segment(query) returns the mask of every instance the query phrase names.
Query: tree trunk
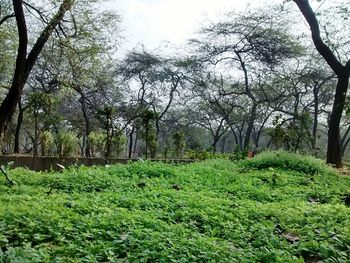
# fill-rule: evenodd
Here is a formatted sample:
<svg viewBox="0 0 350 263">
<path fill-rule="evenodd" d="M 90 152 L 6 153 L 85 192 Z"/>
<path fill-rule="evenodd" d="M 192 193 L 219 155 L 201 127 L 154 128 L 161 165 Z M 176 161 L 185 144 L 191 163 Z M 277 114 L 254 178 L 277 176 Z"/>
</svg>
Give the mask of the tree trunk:
<svg viewBox="0 0 350 263">
<path fill-rule="evenodd" d="M 223 136 L 222 140 L 221 151 L 222 154 L 225 153 L 226 146 L 227 136 Z"/>
<path fill-rule="evenodd" d="M 36 109 L 34 112 L 34 138 L 33 155 L 34 157 L 38 157 L 38 128 L 39 130 L 38 125 L 38 112 Z"/>
<path fill-rule="evenodd" d="M 148 158 L 148 141 L 149 137 L 148 139 L 149 127 L 149 121 L 147 121 L 145 129 L 146 136 L 145 143 L 145 149 L 146 147 L 145 152 L 146 156 L 145 157 L 146 161 Z"/>
<path fill-rule="evenodd" d="M 14 113 L 24 86 L 36 62 L 38 57 L 47 41 L 56 27 L 61 21 L 66 11 L 70 9 L 73 4 L 73 0 L 64 0 L 56 14 L 53 17 L 42 32 L 27 57 L 28 35 L 25 17 L 23 10 L 22 0 L 13 0 L 13 6 L 16 19 L 19 39 L 15 70 L 11 86 L 8 93 L 0 106 L 0 140 L 6 129 L 7 123 L 11 120 Z"/>
<path fill-rule="evenodd" d="M 312 139 L 312 149 L 314 154 L 316 154 L 317 150 L 317 134 L 318 122 L 319 104 L 319 87 L 314 87 L 313 91 L 314 97 L 314 115 L 313 120 Z"/>
<path fill-rule="evenodd" d="M 108 160 L 111 156 L 112 140 L 113 131 L 112 133 L 112 118 L 110 114 L 108 113 L 107 112 L 106 118 L 107 124 L 106 137 L 106 149 L 105 156 Z"/>
<path fill-rule="evenodd" d="M 213 142 L 211 148 L 212 148 L 212 152 L 215 153 L 217 152 L 217 145 L 220 138 L 221 137 L 216 136 L 213 138 Z"/>
<path fill-rule="evenodd" d="M 250 140 L 254 125 L 254 123 L 256 119 L 257 109 L 257 105 L 255 104 L 253 104 L 251 111 L 251 112 L 248 125 L 245 136 L 244 141 L 244 150 L 249 150 L 248 147 L 249 149 Z"/>
<path fill-rule="evenodd" d="M 131 131 L 129 135 L 129 141 L 128 154 L 128 158 L 131 159 L 132 157 L 133 144 L 133 140 L 134 130 L 135 132 L 134 126 L 133 126 Z"/>
<path fill-rule="evenodd" d="M 19 149 L 20 131 L 22 126 L 24 114 L 24 108 L 22 106 L 21 100 L 19 100 L 18 104 L 19 110 L 17 120 L 15 135 L 14 146 L 14 153 L 19 153 Z"/>
<path fill-rule="evenodd" d="M 85 157 L 91 157 L 91 152 L 90 139 L 89 137 L 91 132 L 90 121 L 87 111 L 86 98 L 82 91 L 80 101 L 82 107 L 82 111 L 85 124 Z"/>
<path fill-rule="evenodd" d="M 346 95 L 349 82 L 350 68 L 350 60 L 344 65 L 340 62 L 331 49 L 322 40 L 318 21 L 315 13 L 310 5 L 308 0 L 293 0 L 297 5 L 310 26 L 313 41 L 316 48 L 336 75 L 338 79 L 332 111 L 329 124 L 327 154 L 327 163 L 333 164 L 337 167 L 342 167 L 342 156 L 340 136 L 340 128 L 339 126 L 346 100 Z"/>
<path fill-rule="evenodd" d="M 13 5 L 16 18 L 19 39 L 17 55 L 15 69 L 15 71 L 10 89 L 0 107 L 0 136 L 2 137 L 6 129 L 7 124 L 11 119 L 15 111 L 18 102 L 20 98 L 20 94 L 22 90 L 25 83 L 25 66 L 27 54 L 28 37 L 26 23 L 22 4 L 22 0 L 13 0 Z"/>
<path fill-rule="evenodd" d="M 343 76 L 338 76 L 338 80 L 334 102 L 331 115 L 330 117 L 328 135 L 327 159 L 327 163 L 333 164 L 337 167 L 342 167 L 342 152 L 341 147 L 340 128 L 340 123 L 342 115 L 346 100 L 346 94 L 349 83 L 349 72 L 344 72 Z"/>
</svg>

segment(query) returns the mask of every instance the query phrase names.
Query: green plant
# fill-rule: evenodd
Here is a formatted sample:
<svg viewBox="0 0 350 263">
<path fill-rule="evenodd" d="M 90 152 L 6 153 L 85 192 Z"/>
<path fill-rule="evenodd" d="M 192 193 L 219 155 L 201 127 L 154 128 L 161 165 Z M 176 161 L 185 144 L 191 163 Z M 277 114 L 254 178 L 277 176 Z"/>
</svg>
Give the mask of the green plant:
<svg viewBox="0 0 350 263">
<path fill-rule="evenodd" d="M 48 150 L 49 149 L 53 147 L 54 143 L 54 138 L 51 132 L 47 131 L 45 131 L 40 134 L 40 138 L 41 146 L 42 156 L 45 156 L 47 154 Z"/>
<path fill-rule="evenodd" d="M 1 171 L 5 177 L 7 181 L 11 186 L 16 186 L 14 185 L 18 184 L 9 177 L 9 172 L 14 164 L 14 162 L 9 162 L 5 165 L 1 165 L 0 168 Z"/>
<path fill-rule="evenodd" d="M 174 146 L 175 150 L 175 156 L 180 158 L 186 146 L 184 137 L 184 133 L 182 132 L 175 132 L 172 137 L 173 139 Z"/>
<path fill-rule="evenodd" d="M 184 165 L 173 165 L 147 161 L 103 167 L 81 167 L 69 168 L 59 173 L 38 173 L 19 168 L 11 170 L 11 176 L 19 185 L 11 190 L 0 183 L 0 262 L 225 262 L 310 262 L 314 261 L 329 262 L 346 262 L 350 256 L 349 209 L 341 200 L 349 192 L 350 178 L 327 172 L 310 174 L 278 166 L 267 169 L 242 169 L 242 164 L 225 159 L 218 158 Z"/>
<path fill-rule="evenodd" d="M 78 147 L 78 139 L 76 135 L 72 132 L 68 132 L 63 132 L 59 133 L 58 138 L 58 142 L 59 154 L 60 158 L 65 158 L 74 156 Z"/>
<path fill-rule="evenodd" d="M 301 172 L 311 175 L 320 174 L 328 174 L 335 173 L 333 169 L 327 165 L 326 165 L 324 161 L 310 156 L 293 153 L 282 151 L 265 151 L 254 158 L 250 160 L 245 160 L 240 163 L 242 167 L 249 168 L 258 169 L 277 168 L 294 171 Z"/>
<path fill-rule="evenodd" d="M 103 155 L 103 154 L 105 147 L 106 135 L 102 132 L 95 131 L 90 133 L 89 137 L 91 149 L 91 155 L 93 158 L 97 154 Z"/>
</svg>

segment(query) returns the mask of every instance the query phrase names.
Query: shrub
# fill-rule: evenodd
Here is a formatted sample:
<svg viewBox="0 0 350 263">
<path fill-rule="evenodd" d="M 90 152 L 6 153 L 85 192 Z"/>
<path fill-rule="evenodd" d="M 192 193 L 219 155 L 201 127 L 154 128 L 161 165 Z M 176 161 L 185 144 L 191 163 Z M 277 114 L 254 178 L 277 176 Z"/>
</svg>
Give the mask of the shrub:
<svg viewBox="0 0 350 263">
<path fill-rule="evenodd" d="M 46 156 L 44 155 L 48 154 L 48 150 L 53 147 L 54 143 L 54 138 L 51 132 L 47 131 L 45 131 L 40 134 L 40 138 L 41 146 L 42 156 Z"/>
<path fill-rule="evenodd" d="M 58 137 L 59 153 L 59 155 L 61 158 L 72 157 L 75 153 L 77 149 L 78 145 L 78 139 L 76 135 L 72 132 L 61 132 Z"/>
<path fill-rule="evenodd" d="M 293 153 L 282 151 L 267 151 L 260 154 L 254 158 L 250 160 L 245 160 L 240 163 L 243 167 L 248 168 L 258 169 L 277 168 L 295 171 L 313 175 L 314 174 L 325 174 L 334 173 L 333 169 L 325 164 L 322 160 L 309 156 L 305 155 L 301 155 Z"/>
<path fill-rule="evenodd" d="M 91 132 L 89 136 L 90 143 L 91 149 L 91 154 L 94 158 L 96 154 L 102 155 L 103 151 L 104 152 L 106 137 L 106 135 L 101 132 Z"/>
</svg>

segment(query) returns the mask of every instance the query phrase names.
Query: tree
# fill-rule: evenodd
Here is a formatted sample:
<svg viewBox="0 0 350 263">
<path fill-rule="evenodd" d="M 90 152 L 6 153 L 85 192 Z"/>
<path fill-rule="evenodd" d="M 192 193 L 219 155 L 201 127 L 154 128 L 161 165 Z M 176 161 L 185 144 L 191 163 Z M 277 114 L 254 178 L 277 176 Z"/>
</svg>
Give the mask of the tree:
<svg viewBox="0 0 350 263">
<path fill-rule="evenodd" d="M 222 69 L 227 72 L 224 77 L 229 84 L 219 92 L 220 97 L 231 97 L 233 102 L 238 96 L 239 106 L 243 104 L 246 112 L 243 122 L 245 133 L 243 141 L 241 144 L 243 149 L 248 150 L 258 115 L 264 104 L 274 99 L 273 97 L 265 96 L 264 81 L 261 81 L 261 76 L 266 75 L 275 70 L 280 64 L 284 63 L 289 59 L 299 54 L 301 48 L 293 39 L 289 33 L 286 26 L 282 21 L 278 21 L 272 14 L 275 10 L 270 9 L 236 15 L 228 14 L 228 18 L 223 21 L 212 24 L 203 28 L 201 32 L 203 36 L 200 40 L 192 40 L 192 45 L 195 46 L 199 54 L 199 60 L 206 64 L 212 64 L 214 73 L 218 69 Z M 237 107 L 230 107 L 230 112 Z M 218 97 L 214 98 L 218 103 Z M 277 19 L 282 19 L 279 15 Z M 235 123 L 231 121 L 227 123 Z M 226 119 L 228 115 L 226 112 Z"/>
<path fill-rule="evenodd" d="M 6 125 L 11 119 L 15 111 L 25 84 L 44 46 L 55 29 L 62 20 L 66 12 L 71 9 L 74 0 L 63 0 L 63 1 L 58 10 L 48 23 L 44 29 L 28 54 L 27 55 L 28 43 L 28 32 L 25 14 L 23 8 L 23 0 L 13 0 L 13 8 L 17 26 L 18 34 L 18 48 L 15 69 L 10 88 L 5 98 L 0 106 L 0 138 L 6 129 Z"/>
<path fill-rule="evenodd" d="M 323 40 L 321 36 L 321 32 L 318 20 L 308 0 L 293 0 L 297 5 L 310 27 L 313 42 L 316 48 L 336 75 L 337 77 L 337 82 L 332 110 L 329 122 L 327 154 L 327 163 L 333 164 L 337 167 L 342 167 L 342 155 L 340 131 L 340 124 L 346 101 L 346 96 L 348 88 L 350 75 L 350 59 L 343 64 L 331 49 Z"/>
</svg>

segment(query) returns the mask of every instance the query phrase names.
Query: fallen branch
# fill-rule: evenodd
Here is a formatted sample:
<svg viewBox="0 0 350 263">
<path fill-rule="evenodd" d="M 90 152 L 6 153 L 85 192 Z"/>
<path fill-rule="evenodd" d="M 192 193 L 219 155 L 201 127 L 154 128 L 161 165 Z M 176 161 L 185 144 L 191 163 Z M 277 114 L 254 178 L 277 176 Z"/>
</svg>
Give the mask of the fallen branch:
<svg viewBox="0 0 350 263">
<path fill-rule="evenodd" d="M 18 185 L 17 184 L 17 183 L 9 178 L 7 171 L 6 171 L 2 165 L 1 164 L 0 169 L 1 171 L 4 175 L 7 180 L 10 184 L 12 186 Z"/>
</svg>

